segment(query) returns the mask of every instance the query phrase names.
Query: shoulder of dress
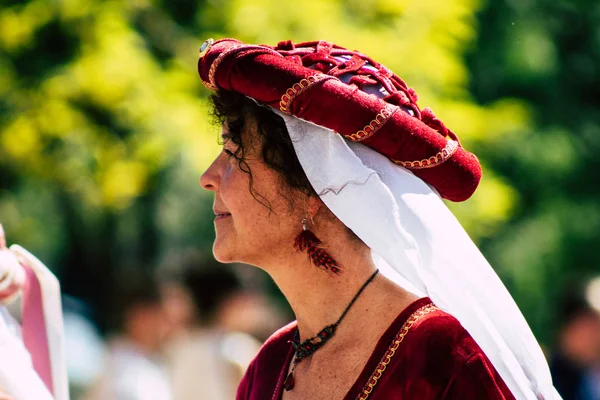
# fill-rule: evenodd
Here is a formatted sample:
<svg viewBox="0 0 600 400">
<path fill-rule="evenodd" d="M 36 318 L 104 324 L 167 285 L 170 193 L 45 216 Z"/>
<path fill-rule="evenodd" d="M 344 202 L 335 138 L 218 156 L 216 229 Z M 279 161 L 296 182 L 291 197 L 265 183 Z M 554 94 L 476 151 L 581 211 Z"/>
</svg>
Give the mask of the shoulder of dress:
<svg viewBox="0 0 600 400">
<path fill-rule="evenodd" d="M 413 346 L 423 349 L 431 354 L 435 354 L 439 357 L 451 358 L 458 362 L 465 362 L 474 355 L 483 352 L 468 332 L 454 316 L 436 307 L 435 310 L 426 314 L 420 316 L 412 325 L 406 335 L 407 346 Z"/>
<path fill-rule="evenodd" d="M 267 398 L 265 393 L 269 393 L 268 397 L 269 399 L 275 387 L 277 380 L 281 373 L 285 362 L 292 347 L 289 341 L 293 339 L 294 334 L 297 325 L 295 321 L 278 330 L 269 337 L 264 343 L 250 364 L 238 388 L 237 399 L 258 398 Z"/>
<path fill-rule="evenodd" d="M 298 322 L 294 321 L 281 328 L 275 332 L 264 342 L 259 351 L 256 358 L 261 358 L 269 355 L 274 353 L 279 355 L 284 354 L 289 350 L 289 342 L 293 339 Z"/>
<path fill-rule="evenodd" d="M 293 321 L 288 324 L 274 332 L 265 342 L 263 346 L 272 345 L 277 344 L 282 342 L 286 343 L 290 340 L 292 340 L 297 327 L 297 321 Z"/>
<path fill-rule="evenodd" d="M 423 307 L 412 314 L 408 321 L 412 318 L 416 319 L 413 329 L 419 329 L 434 330 L 438 329 L 442 330 L 450 328 L 451 329 L 464 329 L 458 320 L 452 315 L 444 311 L 431 303 L 427 306 Z"/>
<path fill-rule="evenodd" d="M 474 356 L 482 351 L 456 318 L 430 303 L 421 306 L 409 315 L 395 333 L 393 339 L 387 343 L 385 349 L 378 348 L 382 356 L 368 378 L 362 392 L 361 399 L 365 399 L 381 379 L 382 384 L 387 390 L 402 391 L 406 398 L 419 398 L 421 393 L 441 394 L 452 378 Z"/>
</svg>

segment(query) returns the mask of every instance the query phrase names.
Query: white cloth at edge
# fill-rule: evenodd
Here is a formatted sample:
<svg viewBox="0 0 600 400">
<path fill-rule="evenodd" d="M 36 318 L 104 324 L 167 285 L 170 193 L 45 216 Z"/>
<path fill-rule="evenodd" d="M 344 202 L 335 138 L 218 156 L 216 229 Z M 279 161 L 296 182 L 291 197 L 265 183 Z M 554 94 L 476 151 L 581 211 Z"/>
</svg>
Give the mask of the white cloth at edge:
<svg viewBox="0 0 600 400">
<path fill-rule="evenodd" d="M 52 396 L 33 368 L 30 356 L 23 344 L 19 335 L 19 325 L 8 312 L 5 307 L 0 305 L 0 387 L 14 398 L 18 400 L 53 400 Z"/>
<path fill-rule="evenodd" d="M 540 347 L 518 307 L 495 272 L 435 191 L 410 172 L 390 162 L 387 158 L 359 143 L 346 142 L 343 137 L 330 130 L 272 109 L 284 119 L 300 163 L 313 187 L 330 210 L 371 248 L 377 265 L 385 274 L 407 290 L 417 294 L 429 296 L 436 305 L 456 317 L 487 355 L 517 400 L 525 399 L 556 400 L 561 398 L 553 386 L 548 366 Z"/>
</svg>

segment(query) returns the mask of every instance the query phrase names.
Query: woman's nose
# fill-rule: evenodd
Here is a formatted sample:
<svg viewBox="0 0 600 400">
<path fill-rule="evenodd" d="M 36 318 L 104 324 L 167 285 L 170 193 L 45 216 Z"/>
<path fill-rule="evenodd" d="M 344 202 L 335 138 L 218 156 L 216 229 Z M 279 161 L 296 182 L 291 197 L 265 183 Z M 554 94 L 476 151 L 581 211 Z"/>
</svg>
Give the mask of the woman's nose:
<svg viewBox="0 0 600 400">
<path fill-rule="evenodd" d="M 219 157 L 217 157 L 204 173 L 201 175 L 200 182 L 201 187 L 207 190 L 212 191 L 217 191 L 219 182 L 220 181 L 220 177 L 218 169 L 218 161 Z"/>
</svg>

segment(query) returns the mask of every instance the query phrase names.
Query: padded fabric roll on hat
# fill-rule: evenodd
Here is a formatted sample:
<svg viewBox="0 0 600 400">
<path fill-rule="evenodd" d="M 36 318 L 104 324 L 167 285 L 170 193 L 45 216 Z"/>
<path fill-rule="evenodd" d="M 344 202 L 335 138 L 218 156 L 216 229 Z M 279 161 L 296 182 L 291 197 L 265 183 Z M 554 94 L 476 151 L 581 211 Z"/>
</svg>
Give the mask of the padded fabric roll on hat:
<svg viewBox="0 0 600 400">
<path fill-rule="evenodd" d="M 359 142 L 384 155 L 397 164 L 406 168 L 437 190 L 443 198 L 453 201 L 463 201 L 469 198 L 478 186 L 482 172 L 477 158 L 462 147 L 457 136 L 436 117 L 430 109 L 417 107 L 417 95 L 404 81 L 382 65 L 363 54 L 323 41 L 297 43 L 285 40 L 274 47 L 262 45 L 248 45 L 234 39 L 208 40 L 202 45 L 198 65 L 199 74 L 206 86 L 214 90 L 221 89 L 239 92 L 257 101 L 299 118 L 333 130 L 352 141 Z"/>
</svg>

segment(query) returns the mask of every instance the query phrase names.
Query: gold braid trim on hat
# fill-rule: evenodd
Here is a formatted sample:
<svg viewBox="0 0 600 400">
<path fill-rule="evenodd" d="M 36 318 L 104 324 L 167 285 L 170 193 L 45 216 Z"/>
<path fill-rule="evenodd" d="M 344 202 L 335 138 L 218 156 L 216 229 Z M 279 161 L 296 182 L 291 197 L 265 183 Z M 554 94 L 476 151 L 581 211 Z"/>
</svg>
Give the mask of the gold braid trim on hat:
<svg viewBox="0 0 600 400">
<path fill-rule="evenodd" d="M 441 164 L 446 161 L 455 153 L 459 146 L 459 143 L 456 141 L 451 139 L 447 139 L 447 143 L 445 147 L 435 155 L 431 157 L 425 159 L 414 161 L 407 161 L 391 160 L 395 163 L 399 165 L 408 169 L 422 169 L 431 168 Z"/>
<path fill-rule="evenodd" d="M 415 323 L 424 316 L 432 312 L 439 310 L 440 309 L 431 303 L 416 310 L 403 325 L 388 348 L 383 357 L 363 388 L 361 393 L 357 396 L 356 400 L 366 400 L 371 393 L 394 356 L 404 338 Z"/>
<path fill-rule="evenodd" d="M 390 104 L 386 104 L 386 105 L 376 116 L 372 121 L 361 130 L 355 133 L 348 135 L 343 135 L 347 138 L 354 142 L 359 142 L 371 136 L 381 128 L 399 108 Z"/>
<path fill-rule="evenodd" d="M 307 77 L 301 80 L 293 85 L 282 95 L 280 103 L 280 111 L 289 114 L 290 112 L 289 110 L 292 102 L 296 97 L 305 91 L 311 86 L 316 83 L 322 81 L 326 79 L 338 79 L 333 76 L 321 73 Z"/>
<path fill-rule="evenodd" d="M 241 49 L 246 50 L 251 50 L 253 53 L 258 52 L 265 52 L 282 57 L 283 57 L 280 53 L 270 48 L 264 46 L 252 45 L 240 44 L 232 47 L 223 52 L 215 59 L 210 68 L 208 77 L 210 82 L 204 82 L 204 84 L 208 89 L 216 91 L 218 88 L 215 77 L 216 72 L 220 64 L 226 56 Z"/>
</svg>

